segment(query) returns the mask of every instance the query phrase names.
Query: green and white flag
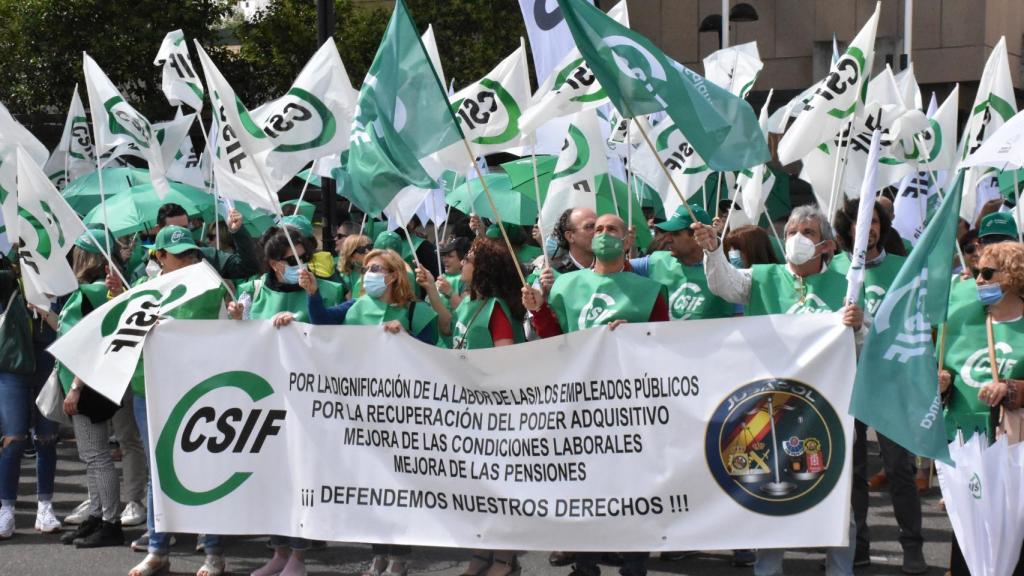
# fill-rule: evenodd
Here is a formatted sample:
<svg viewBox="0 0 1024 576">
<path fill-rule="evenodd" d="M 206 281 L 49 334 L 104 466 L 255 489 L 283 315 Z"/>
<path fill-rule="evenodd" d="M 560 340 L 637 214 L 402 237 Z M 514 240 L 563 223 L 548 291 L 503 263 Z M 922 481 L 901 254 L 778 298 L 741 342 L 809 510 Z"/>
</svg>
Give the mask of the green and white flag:
<svg viewBox="0 0 1024 576">
<path fill-rule="evenodd" d="M 746 98 L 763 67 L 763 63 L 760 59 L 756 41 L 717 50 L 704 59 L 705 77 L 710 81 L 741 98 Z"/>
<path fill-rule="evenodd" d="M 746 101 L 717 86 L 668 57 L 648 39 L 617 22 L 583 0 L 558 0 L 565 19 L 581 53 L 612 103 L 623 116 L 631 117 L 665 111 L 681 130 L 690 143 L 711 168 L 719 171 L 738 170 L 766 162 L 770 159 L 768 147 L 752 109 Z"/>
<path fill-rule="evenodd" d="M 19 234 L 19 222 L 17 202 L 17 155 L 20 146 L 39 167 L 46 162 L 48 155 L 46 147 L 30 132 L 22 125 L 16 121 L 4 105 L 0 103 L 0 211 L 3 215 L 3 225 L 0 233 L 6 234 L 9 245 L 17 245 Z"/>
<path fill-rule="evenodd" d="M 60 189 L 79 177 L 96 170 L 95 154 L 87 116 L 78 92 L 76 84 L 60 141 L 45 165 L 44 170 L 50 180 Z"/>
<path fill-rule="evenodd" d="M 162 66 L 162 89 L 169 103 L 173 106 L 186 105 L 197 111 L 201 111 L 205 94 L 201 83 L 189 57 L 187 44 L 182 30 L 178 29 L 168 33 L 164 38 L 153 65 Z"/>
<path fill-rule="evenodd" d="M 138 365 L 146 338 L 161 316 L 194 299 L 221 286 L 223 281 L 214 269 L 203 261 L 166 274 L 162 274 L 125 292 L 96 309 L 50 346 L 47 350 L 59 361 L 94 390 L 113 401 L 119 403 Z"/>
<path fill-rule="evenodd" d="M 151 182 L 158 196 L 163 198 L 170 189 L 165 176 L 166 166 L 155 131 L 149 120 L 130 105 L 94 60 L 83 52 L 83 64 L 93 126 L 96 150 L 101 156 L 110 150 L 122 145 L 133 145 L 148 163 Z"/>
<path fill-rule="evenodd" d="M 550 236 L 561 215 L 566 209 L 584 207 L 596 210 L 597 204 L 598 177 L 608 173 L 608 162 L 605 153 L 605 144 L 596 110 L 591 109 L 579 112 L 570 121 L 568 133 L 554 169 L 543 204 L 540 218 L 544 225 L 542 231 L 543 237 Z"/>
<path fill-rule="evenodd" d="M 874 13 L 850 44 L 846 51 L 832 66 L 829 74 L 821 83 L 810 100 L 783 137 L 778 146 L 778 159 L 785 166 L 810 154 L 817 146 L 830 141 L 838 134 L 856 111 L 858 106 L 866 103 L 867 78 L 870 78 L 874 54 L 874 47 L 881 2 L 877 2 Z"/>
<path fill-rule="evenodd" d="M 764 163 L 749 170 L 741 171 L 736 180 L 739 191 L 739 202 L 744 214 L 749 222 L 756 223 L 760 220 L 760 216 L 764 209 L 767 198 L 775 183 L 774 173 Z M 759 125 L 767 138 L 769 117 L 768 110 L 774 91 L 770 91 L 759 117 Z"/>
<path fill-rule="evenodd" d="M 448 167 L 461 171 L 472 162 L 465 151 L 462 133 L 451 111 L 447 95 L 436 74 L 403 1 L 398 0 L 378 51 L 360 90 L 353 124 L 346 171 L 348 179 L 344 186 L 355 206 L 376 217 L 387 207 L 404 187 L 431 189 L 436 187 L 436 180 Z"/>
<path fill-rule="evenodd" d="M 78 288 L 78 281 L 69 264 L 67 256 L 75 241 L 86 230 L 80 219 L 36 163 L 22 148 L 16 154 L 18 185 L 17 204 L 20 221 L 19 234 L 22 244 L 19 251 L 21 268 L 30 287 L 26 292 L 35 296 L 29 301 L 38 305 L 49 306 L 49 300 L 41 295 L 60 296 L 68 294 Z"/>
<path fill-rule="evenodd" d="M 929 128 L 919 134 L 916 143 L 919 148 L 915 148 L 912 153 L 908 154 L 908 159 L 916 165 L 919 170 L 936 171 L 953 170 L 958 160 L 957 155 L 957 140 L 959 89 L 958 83 L 943 103 L 934 113 L 929 115 Z"/>
<path fill-rule="evenodd" d="M 432 24 L 428 24 L 426 31 L 421 36 L 421 41 L 426 52 L 442 86 L 447 85 L 437 46 Z"/>
<path fill-rule="evenodd" d="M 520 47 L 505 59 L 482 79 L 458 92 L 450 98 L 455 117 L 468 141 L 475 156 L 521 147 L 524 143 L 524 135 L 519 126 L 520 118 L 530 99 L 530 87 L 525 44 L 521 41 Z"/>
<path fill-rule="evenodd" d="M 1017 113 L 1016 101 L 1008 58 L 1005 37 L 1001 37 L 987 60 L 966 125 L 966 131 L 959 146 L 959 156 L 962 160 L 973 154 L 990 135 Z M 965 195 L 960 210 L 960 216 L 971 222 L 975 221 L 976 215 L 980 208 L 977 201 L 976 187 L 983 179 L 981 175 L 994 170 L 990 168 L 972 168 L 972 174 L 966 178 Z"/>
<path fill-rule="evenodd" d="M 210 141 L 213 178 L 221 196 L 232 200 L 244 202 L 255 208 L 262 208 L 276 214 L 281 214 L 280 205 L 276 195 L 268 189 L 259 159 L 273 146 L 270 139 L 253 119 L 232 88 L 200 45 L 196 42 L 197 51 L 208 89 L 212 110 L 212 121 L 211 130 L 216 136 Z"/>
<path fill-rule="evenodd" d="M 552 119 L 574 114 L 581 111 L 601 106 L 607 102 L 607 95 L 578 49 L 573 49 L 559 64 L 539 88 L 531 100 L 521 119 L 520 125 L 524 133 L 530 134 Z M 621 0 L 608 12 L 608 16 L 625 27 L 629 27 L 628 7 L 626 0 Z"/>
<path fill-rule="evenodd" d="M 938 368 L 932 338 L 932 328 L 946 321 L 952 265 L 963 179 L 962 172 L 889 289 L 877 311 L 860 355 L 850 407 L 851 415 L 917 455 L 950 463 L 940 396 L 936 378 Z"/>
<path fill-rule="evenodd" d="M 642 124 L 655 146 L 657 156 L 645 145 L 640 146 L 632 152 L 631 169 L 636 176 L 652 188 L 657 190 L 663 201 L 666 214 L 673 214 L 682 203 L 665 174 L 664 165 L 676 186 L 687 200 L 702 188 L 706 179 L 713 171 L 696 151 L 676 124 L 671 118 L 666 118 L 651 130 L 645 118 L 636 118 L 633 122 Z"/>
</svg>

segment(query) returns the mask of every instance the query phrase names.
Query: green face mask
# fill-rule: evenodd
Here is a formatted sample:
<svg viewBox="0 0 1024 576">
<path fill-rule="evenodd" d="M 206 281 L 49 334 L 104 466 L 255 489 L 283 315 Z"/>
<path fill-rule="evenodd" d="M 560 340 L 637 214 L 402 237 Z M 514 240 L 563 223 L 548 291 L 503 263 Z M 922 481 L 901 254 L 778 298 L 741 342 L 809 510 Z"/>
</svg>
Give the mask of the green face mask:
<svg viewBox="0 0 1024 576">
<path fill-rule="evenodd" d="M 609 234 L 601 234 L 593 236 L 592 243 L 592 249 L 596 258 L 602 261 L 613 261 L 622 257 L 624 253 L 624 244 L 622 239 Z"/>
</svg>

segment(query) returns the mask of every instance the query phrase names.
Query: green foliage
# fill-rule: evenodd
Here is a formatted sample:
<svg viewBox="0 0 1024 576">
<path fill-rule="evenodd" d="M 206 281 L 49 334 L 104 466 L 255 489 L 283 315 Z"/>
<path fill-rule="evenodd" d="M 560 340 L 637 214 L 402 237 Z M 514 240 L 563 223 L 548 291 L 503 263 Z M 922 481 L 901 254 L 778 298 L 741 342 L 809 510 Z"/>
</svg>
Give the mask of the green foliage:
<svg viewBox="0 0 1024 576">
<path fill-rule="evenodd" d="M 216 40 L 216 26 L 229 10 L 226 0 L 132 0 L 0 0 L 0 99 L 15 113 L 47 112 L 63 114 L 66 110 L 74 85 L 79 82 L 81 95 L 85 99 L 81 52 L 87 51 L 121 89 L 132 104 L 154 121 L 171 118 L 172 113 L 160 89 L 160 69 L 152 64 L 165 33 L 181 27 L 189 41 L 197 39 L 205 46 L 212 46 Z"/>
</svg>

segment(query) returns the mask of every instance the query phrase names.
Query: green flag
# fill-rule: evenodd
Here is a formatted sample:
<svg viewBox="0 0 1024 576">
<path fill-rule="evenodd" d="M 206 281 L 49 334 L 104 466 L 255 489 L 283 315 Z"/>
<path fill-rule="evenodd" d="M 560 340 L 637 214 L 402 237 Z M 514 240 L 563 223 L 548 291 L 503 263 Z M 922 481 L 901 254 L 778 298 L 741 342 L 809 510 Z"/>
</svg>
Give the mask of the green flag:
<svg viewBox="0 0 1024 576">
<path fill-rule="evenodd" d="M 617 22 L 584 0 L 557 0 L 578 48 L 611 101 L 623 116 L 631 117 L 663 111 L 678 125 L 687 139 L 712 169 L 720 171 L 735 171 L 766 163 L 770 158 L 768 147 L 753 110 L 746 101 L 717 86 L 668 57 L 648 39 Z"/>
<path fill-rule="evenodd" d="M 932 327 L 945 322 L 963 179 L 962 172 L 900 271 L 878 309 L 861 353 L 850 408 L 850 414 L 915 454 L 936 459 L 951 464 L 936 377 L 938 368 L 932 338 Z"/>
<path fill-rule="evenodd" d="M 460 153 L 462 134 L 451 112 L 448 100 L 403 1 L 398 0 L 378 51 L 360 90 L 352 128 L 349 156 L 346 171 L 348 181 L 343 186 L 356 206 L 372 215 L 379 215 L 402 189 L 408 186 L 433 189 L 445 166 L 442 159 Z M 471 162 L 462 150 L 465 163 Z"/>
</svg>

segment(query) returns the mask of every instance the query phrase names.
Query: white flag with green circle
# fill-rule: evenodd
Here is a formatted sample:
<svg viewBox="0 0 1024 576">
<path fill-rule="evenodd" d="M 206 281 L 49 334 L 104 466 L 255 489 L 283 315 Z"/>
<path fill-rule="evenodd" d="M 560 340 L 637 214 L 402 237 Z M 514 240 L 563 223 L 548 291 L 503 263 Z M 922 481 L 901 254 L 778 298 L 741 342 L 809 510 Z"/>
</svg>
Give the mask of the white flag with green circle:
<svg viewBox="0 0 1024 576">
<path fill-rule="evenodd" d="M 183 31 L 179 29 L 168 33 L 164 38 L 153 65 L 162 66 L 162 82 L 161 87 L 169 103 L 173 106 L 186 105 L 197 111 L 201 111 L 205 94 L 197 73 L 191 62 Z"/>
<path fill-rule="evenodd" d="M 589 208 L 596 211 L 597 203 L 598 176 L 608 173 L 608 162 L 605 153 L 605 144 L 596 110 L 590 109 L 578 113 L 572 118 L 562 151 L 558 158 L 541 212 L 541 220 L 544 226 L 543 237 L 551 234 L 562 213 L 568 208 Z"/>
<path fill-rule="evenodd" d="M 44 167 L 44 171 L 56 187 L 61 188 L 79 177 L 92 172 L 96 169 L 94 148 L 87 115 L 76 84 L 60 140 Z"/>
<path fill-rule="evenodd" d="M 530 87 L 525 45 L 521 43 L 520 47 L 504 60 L 483 78 L 450 97 L 455 117 L 471 147 L 475 156 L 517 148 L 523 145 L 524 137 L 519 124 L 520 118 L 530 99 Z"/>
</svg>

